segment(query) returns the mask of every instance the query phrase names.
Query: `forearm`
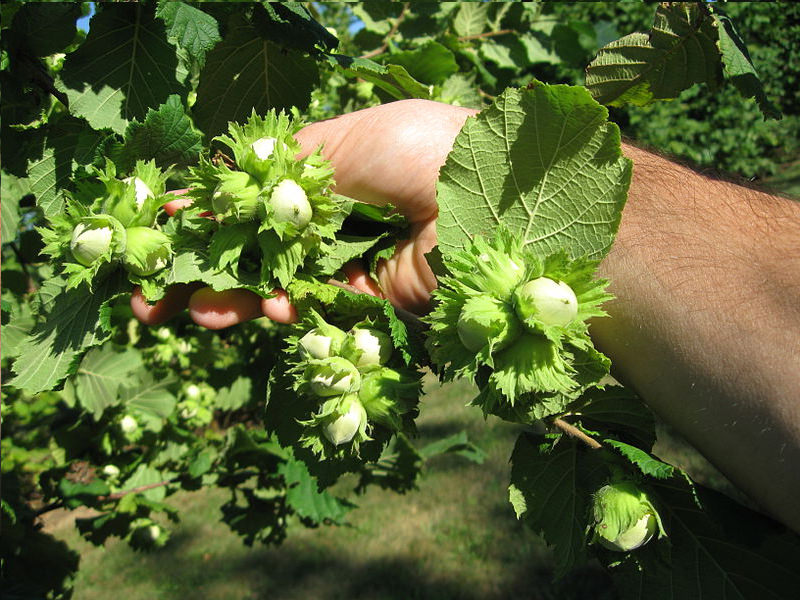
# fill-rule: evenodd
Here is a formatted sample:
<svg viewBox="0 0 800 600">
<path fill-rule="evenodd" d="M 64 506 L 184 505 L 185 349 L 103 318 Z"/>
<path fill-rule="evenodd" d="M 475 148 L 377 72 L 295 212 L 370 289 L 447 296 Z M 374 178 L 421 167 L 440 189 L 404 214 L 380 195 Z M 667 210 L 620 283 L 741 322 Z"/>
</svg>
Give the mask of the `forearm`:
<svg viewBox="0 0 800 600">
<path fill-rule="evenodd" d="M 733 481 L 764 508 L 800 532 L 800 359 L 800 204 L 703 176 L 632 146 L 624 146 L 625 154 L 634 161 L 633 180 L 617 239 L 600 272 L 612 280 L 611 290 L 618 298 L 607 306 L 612 318 L 596 320 L 591 329 L 599 347 L 613 359 L 619 377 L 635 389 L 664 420 L 675 427 Z"/>
</svg>

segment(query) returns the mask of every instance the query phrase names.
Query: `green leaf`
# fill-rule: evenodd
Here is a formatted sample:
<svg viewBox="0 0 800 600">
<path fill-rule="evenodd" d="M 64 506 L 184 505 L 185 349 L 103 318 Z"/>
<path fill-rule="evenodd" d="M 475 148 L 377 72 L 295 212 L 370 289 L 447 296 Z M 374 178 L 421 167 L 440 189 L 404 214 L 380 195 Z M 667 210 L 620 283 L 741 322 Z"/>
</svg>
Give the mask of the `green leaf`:
<svg viewBox="0 0 800 600">
<path fill-rule="evenodd" d="M 66 117 L 50 124 L 47 137 L 41 136 L 27 161 L 27 172 L 31 193 L 35 194 L 37 204 L 48 219 L 63 214 L 65 204 L 64 197 L 64 189 L 69 187 L 71 178 L 77 166 L 91 163 L 102 138 L 99 134 L 86 127 L 84 122 L 70 117 Z"/>
<path fill-rule="evenodd" d="M 29 336 L 35 322 L 28 302 L 20 302 L 18 306 L 14 306 L 11 311 L 11 320 L 6 324 L 2 325 L 2 354 L 3 358 L 10 358 L 19 356 L 24 342 Z M 7 278 L 9 273 L 4 272 L 2 277 Z"/>
<path fill-rule="evenodd" d="M 673 466 L 658 460 L 654 458 L 640 448 L 611 439 L 606 439 L 602 441 L 616 450 L 633 464 L 644 474 L 657 479 L 666 479 L 673 476 L 675 470 Z"/>
<path fill-rule="evenodd" d="M 489 5 L 481 2 L 464 2 L 459 4 L 459 9 L 453 21 L 453 29 L 458 36 L 467 36 L 476 35 L 482 33 L 486 27 L 488 22 L 488 13 Z"/>
<path fill-rule="evenodd" d="M 254 22 L 259 29 L 264 32 L 265 37 L 287 48 L 292 48 L 305 52 L 314 53 L 317 46 L 327 49 L 334 49 L 338 44 L 338 39 L 312 17 L 304 4 L 300 2 L 264 2 L 259 6 L 266 10 L 255 9 Z"/>
<path fill-rule="evenodd" d="M 248 244 L 255 242 L 256 237 L 257 223 L 235 223 L 220 228 L 214 233 L 209 246 L 209 258 L 211 263 L 221 270 L 231 267 L 234 273 L 238 272 L 238 262 L 243 251 Z"/>
<path fill-rule="evenodd" d="M 543 46 L 537 38 L 530 34 L 508 34 L 490 39 L 482 43 L 479 49 L 480 56 L 486 61 L 494 62 L 500 68 L 520 70 L 524 69 L 535 63 L 542 63 L 557 64 L 561 62 L 558 56 Z"/>
<path fill-rule="evenodd" d="M 18 231 L 20 218 L 19 209 L 19 201 L 24 197 L 30 193 L 30 185 L 28 179 L 24 178 L 18 178 L 11 174 L 3 171 L 0 180 L 0 195 L 3 199 L 0 203 L 0 224 L 1 228 L 0 233 L 0 240 L 3 244 L 15 241 Z"/>
<path fill-rule="evenodd" d="M 510 497 L 518 517 L 524 517 L 536 532 L 540 532 L 548 544 L 553 546 L 556 562 L 556 576 L 559 577 L 587 559 L 587 521 L 592 492 L 602 485 L 605 474 L 603 465 L 595 454 L 567 438 L 562 438 L 554 445 L 542 438 L 538 440 L 526 434 L 521 434 L 517 441 L 511 457 L 511 478 Z"/>
<path fill-rule="evenodd" d="M 185 72 L 180 66 L 175 47 L 169 43 L 163 22 L 154 18 L 152 6 L 139 3 L 129 4 L 99 4 L 97 13 L 92 19 L 89 34 L 77 50 L 68 55 L 55 85 L 68 96 L 71 114 L 85 118 L 94 129 L 108 128 L 119 134 L 124 132 L 129 120 L 144 118 L 148 110 L 165 102 L 171 93 L 185 97 L 188 91 L 184 86 Z"/>
<path fill-rule="evenodd" d="M 200 281 L 212 287 L 217 291 L 222 291 L 239 287 L 243 287 L 243 282 L 227 270 L 220 271 L 212 264 L 204 251 L 197 249 L 180 251 L 175 257 L 166 271 L 166 284 L 185 283 Z"/>
<path fill-rule="evenodd" d="M 440 172 L 436 195 L 440 210 L 437 226 L 439 246 L 444 255 L 467 246 L 474 235 L 491 233 L 502 223 L 513 234 L 520 236 L 541 257 L 565 248 L 572 257 L 585 255 L 600 259 L 611 245 L 617 229 L 631 176 L 631 162 L 622 157 L 618 127 L 607 121 L 607 110 L 595 102 L 584 88 L 536 83 L 532 88 L 523 91 L 508 89 L 488 108 L 468 120 L 457 137 L 453 148 Z"/>
<path fill-rule="evenodd" d="M 288 503 L 301 518 L 308 519 L 315 523 L 340 523 L 354 505 L 347 501 L 333 496 L 327 492 L 319 490 L 316 478 L 311 475 L 304 463 L 290 458 L 279 466 L 278 472 L 284 476 L 288 488 L 286 498 Z"/>
<path fill-rule="evenodd" d="M 486 452 L 468 440 L 467 434 L 464 430 L 460 432 L 428 444 L 418 450 L 421 457 L 426 461 L 436 456 L 447 454 L 456 454 L 476 464 L 482 464 L 487 456 Z"/>
<path fill-rule="evenodd" d="M 145 486 L 159 483 L 170 478 L 147 464 L 142 463 L 122 485 L 122 491 L 126 491 Z M 147 499 L 158 503 L 166 497 L 166 486 L 159 486 L 140 492 L 139 493 Z"/>
<path fill-rule="evenodd" d="M 130 290 L 130 285 L 122 273 L 118 272 L 95 284 L 93 293 L 88 293 L 85 287 L 66 291 L 62 290 L 51 301 L 45 320 L 38 323 L 21 345 L 20 354 L 13 366 L 15 377 L 8 383 L 31 394 L 52 389 L 73 370 L 80 355 L 86 350 L 105 341 L 110 335 L 111 328 L 109 320 L 110 309 L 109 304 L 116 297 Z"/>
<path fill-rule="evenodd" d="M 405 67 L 409 74 L 417 80 L 426 84 L 435 84 L 440 83 L 449 76 L 459 71 L 453 53 L 440 43 L 431 40 L 410 50 L 394 53 L 386 57 L 385 62 Z"/>
<path fill-rule="evenodd" d="M 209 51 L 221 40 L 217 20 L 212 16 L 185 2 L 159 0 L 155 15 L 163 20 L 166 25 L 166 32 L 169 39 L 173 40 L 201 64 L 204 62 L 205 54 Z"/>
<path fill-rule="evenodd" d="M 714 23 L 717 29 L 718 35 L 717 45 L 719 49 L 726 78 L 730 79 L 742 95 L 746 98 L 754 98 L 764 116 L 776 119 L 782 118 L 780 110 L 768 99 L 746 47 L 743 41 L 736 31 L 730 18 L 714 6 Z"/>
<path fill-rule="evenodd" d="M 618 432 L 630 437 L 637 445 L 650 450 L 655 442 L 655 421 L 652 413 L 634 393 L 620 386 L 609 386 L 604 390 L 592 389 L 586 392 L 579 402 L 583 403 L 572 412 L 580 417 L 582 425 L 591 429 Z"/>
<path fill-rule="evenodd" d="M 308 105 L 311 91 L 320 81 L 315 61 L 294 50 L 285 50 L 262 37 L 258 29 L 251 25 L 238 23 L 229 30 L 224 40 L 215 47 L 207 56 L 206 64 L 201 72 L 194 113 L 196 123 L 209 138 L 228 130 L 228 121 L 244 122 L 254 110 L 261 115 L 272 108 L 280 110 L 296 106 L 302 109 Z"/>
<path fill-rule="evenodd" d="M 165 419 L 171 415 L 177 402 L 176 398 L 168 389 L 175 384 L 176 379 L 172 377 L 156 381 L 150 373 L 140 371 L 137 384 L 124 386 L 120 392 L 120 400 L 129 410 L 137 412 L 153 420 Z"/>
<path fill-rule="evenodd" d="M 89 351 L 82 361 L 75 375 L 74 383 L 78 398 L 82 406 L 98 420 L 105 409 L 117 403 L 119 387 L 130 382 L 130 374 L 141 367 L 143 361 L 138 351 L 132 347 L 120 352 L 116 351 L 110 344 Z"/>
<path fill-rule="evenodd" d="M 41 57 L 47 56 L 63 50 L 74 40 L 76 33 L 76 21 L 81 14 L 81 7 L 79 3 L 57 2 L 48 3 L 34 2 L 27 2 L 22 5 L 14 17 L 10 33 L 14 44 L 19 48 L 20 45 L 34 56 Z"/>
<path fill-rule="evenodd" d="M 368 59 L 332 54 L 326 54 L 325 58 L 330 66 L 339 70 L 345 75 L 352 78 L 360 78 L 372 83 L 389 94 L 396 99 L 421 98 L 427 99 L 431 96 L 428 87 L 415 80 L 403 66 L 390 64 L 385 66 Z"/>
<path fill-rule="evenodd" d="M 100 479 L 93 479 L 90 483 L 75 482 L 65 479 L 61 479 L 59 483 L 59 493 L 65 500 L 68 507 L 73 508 L 96 501 L 98 496 L 104 496 L 110 493 L 110 489 L 106 483 Z"/>
<path fill-rule="evenodd" d="M 675 600 L 679 598 L 722 598 L 737 600 L 760 598 L 774 600 L 793 598 L 800 587 L 800 575 L 796 566 L 800 563 L 800 543 L 797 537 L 773 521 L 736 503 L 723 495 L 698 486 L 693 486 L 682 477 L 677 476 L 667 480 L 648 482 L 648 495 L 656 505 L 668 537 L 663 541 L 653 541 L 636 551 L 636 561 L 628 561 L 610 570 L 625 600 Z M 608 562 L 619 560 L 619 554 L 615 552 Z"/>
<path fill-rule="evenodd" d="M 196 478 L 208 472 L 212 467 L 215 455 L 214 451 L 208 450 L 204 450 L 198 454 L 193 461 L 189 464 L 188 473 L 192 478 Z"/>
<path fill-rule="evenodd" d="M 442 84 L 438 91 L 438 95 L 436 100 L 457 106 L 461 106 L 478 109 L 482 108 L 482 101 L 475 84 L 474 77 L 468 77 L 460 74 L 456 74 L 447 78 Z"/>
<path fill-rule="evenodd" d="M 155 160 L 157 166 L 163 169 L 175 164 L 183 166 L 196 163 L 202 150 L 202 134 L 194 128 L 191 120 L 185 112 L 181 99 L 176 95 L 171 95 L 164 104 L 155 109 L 149 109 L 143 123 L 133 119 L 126 129 L 123 142 L 112 149 L 111 153 L 120 172 L 130 172 L 138 160 Z"/>
<path fill-rule="evenodd" d="M 314 262 L 314 273 L 321 275 L 331 275 L 337 271 L 346 263 L 351 260 L 362 257 L 377 243 L 389 234 L 384 233 L 379 235 L 365 237 L 357 236 L 341 235 L 326 249 L 325 253 Z"/>
<path fill-rule="evenodd" d="M 717 35 L 705 7 L 698 3 L 661 3 L 657 9 L 653 26 L 648 34 L 632 33 L 602 48 L 586 70 L 586 86 L 597 101 L 610 106 L 621 106 L 627 103 L 641 106 L 656 100 L 672 99 L 695 83 L 717 84 L 721 80 L 720 57 L 716 44 Z"/>
<path fill-rule="evenodd" d="M 214 402 L 214 407 L 219 410 L 230 411 L 239 409 L 250 401 L 251 397 L 252 382 L 250 378 L 244 377 L 238 377 L 230 387 L 225 387 L 218 390 Z"/>
</svg>

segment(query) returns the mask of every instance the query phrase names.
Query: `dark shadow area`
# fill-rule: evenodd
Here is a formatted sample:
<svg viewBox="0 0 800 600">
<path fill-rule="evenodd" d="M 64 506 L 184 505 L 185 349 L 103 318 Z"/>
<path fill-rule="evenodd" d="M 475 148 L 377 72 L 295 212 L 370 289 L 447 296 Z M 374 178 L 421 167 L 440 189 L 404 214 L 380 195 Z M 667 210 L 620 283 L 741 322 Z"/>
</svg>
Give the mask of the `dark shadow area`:
<svg viewBox="0 0 800 600">
<path fill-rule="evenodd" d="M 552 562 L 549 556 L 542 557 L 542 546 L 521 541 L 513 550 L 517 564 L 509 564 L 502 579 L 491 583 L 490 589 L 477 589 L 468 581 L 463 581 L 429 563 L 424 565 L 413 558 L 380 557 L 355 561 L 334 551 L 318 547 L 296 548 L 284 546 L 275 548 L 255 547 L 243 557 L 237 558 L 233 563 L 224 557 L 215 557 L 205 560 L 189 556 L 185 551 L 191 546 L 194 536 L 186 531 L 175 535 L 166 548 L 141 558 L 161 587 L 175 593 L 164 597 L 183 597 L 187 594 L 198 600 L 207 597 L 205 591 L 220 579 L 241 578 L 248 580 L 250 592 L 247 597 L 268 600 L 314 599 L 319 600 L 407 600 L 524 600 L 592 600 L 617 598 L 609 576 L 598 564 L 591 564 L 574 570 L 558 582 L 553 582 Z"/>
</svg>

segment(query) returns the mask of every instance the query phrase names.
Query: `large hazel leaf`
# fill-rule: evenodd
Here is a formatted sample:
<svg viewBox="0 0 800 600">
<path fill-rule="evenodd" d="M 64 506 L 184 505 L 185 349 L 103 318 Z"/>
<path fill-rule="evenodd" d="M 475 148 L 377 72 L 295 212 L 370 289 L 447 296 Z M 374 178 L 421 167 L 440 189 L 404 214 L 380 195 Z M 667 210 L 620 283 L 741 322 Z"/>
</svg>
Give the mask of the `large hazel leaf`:
<svg viewBox="0 0 800 600">
<path fill-rule="evenodd" d="M 273 108 L 280 110 L 296 106 L 302 109 L 309 104 L 311 90 L 319 83 L 318 69 L 314 60 L 294 50 L 283 49 L 262 37 L 258 29 L 249 24 L 238 23 L 229 30 L 224 40 L 208 53 L 205 66 L 201 72 L 194 113 L 196 123 L 209 138 L 228 130 L 228 121 L 244 122 L 254 110 L 261 114 Z"/>
<path fill-rule="evenodd" d="M 82 406 L 98 420 L 106 408 L 117 403 L 119 387 L 130 382 L 131 372 L 139 368 L 142 364 L 140 354 L 136 349 L 128 348 L 120 352 L 116 351 L 109 344 L 89 351 L 82 361 L 76 373 L 74 381 L 78 398 Z"/>
<path fill-rule="evenodd" d="M 579 407 L 571 410 L 572 414 L 579 417 L 583 427 L 597 432 L 601 431 L 605 432 L 610 431 L 622 435 L 624 439 L 628 439 L 636 443 L 640 447 L 648 450 L 652 449 L 656 439 L 654 415 L 639 398 L 632 391 L 620 386 L 609 386 L 604 390 L 595 388 L 587 391 L 581 399 L 582 403 Z"/>
<path fill-rule="evenodd" d="M 649 480 L 647 490 L 657 507 L 667 535 L 664 540 L 652 541 L 635 552 L 636 563 L 630 560 L 610 570 L 623 600 L 681 600 L 691 598 L 738 600 L 783 600 L 796 597 L 800 582 L 797 566 L 800 562 L 800 540 L 775 522 L 738 504 L 725 496 L 699 486 L 693 486 L 682 477 L 676 476 L 664 481 Z M 620 553 L 605 553 L 609 563 L 620 560 Z"/>
<path fill-rule="evenodd" d="M 61 51 L 74 40 L 76 33 L 76 20 L 80 17 L 81 7 L 79 3 L 57 2 L 48 3 L 40 2 L 28 2 L 21 5 L 13 20 L 12 26 L 8 32 L 12 40 L 12 47 L 26 51 L 35 56 L 42 57 Z"/>
<path fill-rule="evenodd" d="M 543 256 L 564 248 L 574 257 L 585 255 L 600 259 L 610 246 L 617 230 L 631 175 L 631 162 L 622 157 L 618 127 L 607 121 L 607 110 L 595 102 L 584 88 L 561 85 L 545 85 L 537 82 L 527 90 L 508 89 L 487 109 L 467 121 L 457 137 L 437 182 L 437 197 L 440 211 L 437 226 L 439 245 L 443 254 L 464 248 L 475 234 L 490 235 L 501 223 L 516 235 L 520 235 Z"/>
<path fill-rule="evenodd" d="M 94 129 L 108 128 L 118 133 L 123 133 L 129 120 L 144 118 L 149 108 L 160 106 L 172 93 L 185 97 L 188 91 L 183 82 L 187 73 L 180 65 L 174 46 L 168 42 L 164 23 L 154 18 L 153 7 L 137 3 L 115 4 L 104 4 L 92 20 L 90 31 L 84 43 L 74 52 L 67 56 L 56 86 L 68 96 L 70 112 L 74 115 L 85 118 Z"/>
<path fill-rule="evenodd" d="M 51 217 L 62 213 L 64 205 L 64 189 L 70 185 L 70 178 L 77 167 L 91 162 L 101 140 L 100 134 L 86 127 L 83 121 L 67 116 L 50 126 L 47 136 L 39 137 L 28 159 L 27 170 L 30 192 L 36 196 L 36 201 L 46 217 Z"/>
<path fill-rule="evenodd" d="M 676 98 L 680 92 L 696 83 L 708 83 L 714 85 L 721 80 L 720 56 L 716 45 L 717 34 L 706 8 L 700 3 L 663 3 L 657 9 L 653 25 L 649 33 L 631 33 L 600 49 L 596 57 L 586 69 L 586 86 L 598 102 L 612 106 L 621 106 L 627 103 L 642 106 L 654 100 Z"/>
<path fill-rule="evenodd" d="M 83 287 L 66 291 L 62 290 L 47 303 L 48 309 L 46 318 L 36 325 L 21 345 L 19 355 L 13 366 L 15 377 L 7 383 L 32 394 L 52 389 L 65 377 L 72 372 L 79 357 L 84 351 L 105 341 L 110 336 L 109 305 L 112 299 L 130 290 L 130 285 L 121 271 L 106 279 L 95 283 L 93 293 L 88 293 Z"/>
<path fill-rule="evenodd" d="M 512 468 L 511 473 L 510 499 L 518 518 L 523 518 L 554 547 L 557 576 L 562 575 L 587 559 L 587 525 L 591 493 L 603 484 L 606 471 L 602 462 L 596 454 L 571 439 L 563 438 L 553 445 L 549 440 L 535 438 L 523 433 L 518 439 L 511 457 Z"/>
</svg>

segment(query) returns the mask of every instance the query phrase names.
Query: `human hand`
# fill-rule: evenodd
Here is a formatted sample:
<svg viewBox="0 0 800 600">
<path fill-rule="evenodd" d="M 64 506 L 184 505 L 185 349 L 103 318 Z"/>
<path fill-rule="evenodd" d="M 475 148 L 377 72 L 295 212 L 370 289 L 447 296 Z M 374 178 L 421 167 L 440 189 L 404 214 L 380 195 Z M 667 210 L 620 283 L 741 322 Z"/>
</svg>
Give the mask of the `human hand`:
<svg viewBox="0 0 800 600">
<path fill-rule="evenodd" d="M 296 135 L 305 156 L 323 143 L 323 154 L 335 167 L 336 192 L 356 199 L 378 205 L 392 204 L 410 223 L 410 238 L 399 243 L 395 256 L 378 264 L 379 285 L 370 279 L 361 266 L 350 264 L 343 268 L 350 284 L 364 292 L 384 296 L 396 306 L 419 314 L 427 310 L 431 291 L 437 284 L 424 256 L 436 245 L 435 221 L 438 211 L 435 196 L 435 186 L 439 170 L 465 120 L 477 111 L 424 100 L 405 100 L 366 109 L 307 126 Z M 131 304 L 134 314 L 140 321 L 152 325 L 164 322 L 188 306 L 191 318 L 198 324 L 215 330 L 264 315 L 278 322 L 293 322 L 297 316 L 285 293 L 278 289 L 274 298 L 264 299 L 244 289 L 214 292 L 211 288 L 185 285 L 173 287 L 161 301 L 149 306 L 138 288 L 132 293 Z M 188 205 L 188 199 L 178 199 L 164 206 L 169 215 Z"/>
</svg>

